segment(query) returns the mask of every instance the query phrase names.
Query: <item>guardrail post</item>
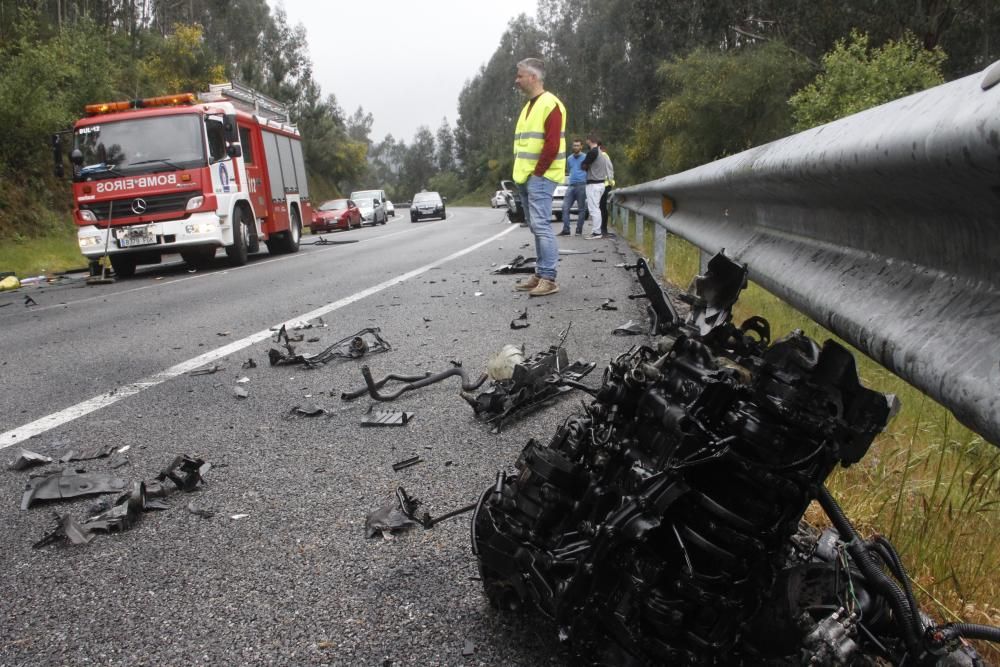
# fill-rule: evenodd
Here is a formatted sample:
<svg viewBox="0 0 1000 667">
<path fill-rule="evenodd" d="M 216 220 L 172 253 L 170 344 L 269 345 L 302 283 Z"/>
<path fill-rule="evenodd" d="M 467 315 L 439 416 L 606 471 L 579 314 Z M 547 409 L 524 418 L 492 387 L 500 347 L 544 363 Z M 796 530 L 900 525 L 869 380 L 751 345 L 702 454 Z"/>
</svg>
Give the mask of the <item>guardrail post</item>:
<svg viewBox="0 0 1000 667">
<path fill-rule="evenodd" d="M 636 222 L 636 228 L 635 230 L 634 241 L 641 246 L 644 242 L 645 236 L 644 237 L 645 225 L 645 219 L 642 215 L 637 215 Z"/>
<path fill-rule="evenodd" d="M 623 218 L 621 222 L 621 233 L 623 237 L 628 238 L 628 230 L 631 216 L 631 212 L 625 209 Z"/>
<path fill-rule="evenodd" d="M 667 244 L 667 229 L 660 224 L 656 224 L 654 228 L 654 238 L 653 259 L 654 265 L 661 275 L 666 275 Z"/>
</svg>

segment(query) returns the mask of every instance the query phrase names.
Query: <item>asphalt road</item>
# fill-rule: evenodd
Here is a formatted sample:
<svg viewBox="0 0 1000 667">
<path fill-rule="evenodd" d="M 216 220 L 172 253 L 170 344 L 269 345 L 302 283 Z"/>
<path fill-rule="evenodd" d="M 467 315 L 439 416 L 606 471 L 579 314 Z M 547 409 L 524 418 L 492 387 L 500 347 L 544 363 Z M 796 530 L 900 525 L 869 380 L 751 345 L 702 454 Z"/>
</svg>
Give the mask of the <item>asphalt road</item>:
<svg viewBox="0 0 1000 667">
<path fill-rule="evenodd" d="M 589 384 L 596 384 L 608 360 L 644 339 L 611 336 L 614 326 L 642 317 L 641 304 L 625 298 L 638 290 L 631 275 L 614 264 L 635 258 L 622 241 L 561 238 L 560 248 L 590 251 L 560 258 L 559 294 L 537 300 L 511 289 L 518 276 L 491 275 L 491 268 L 534 250 L 529 230 L 507 223 L 500 210 L 450 207 L 448 220 L 412 224 L 401 214 L 384 226 L 325 235 L 336 245 L 305 245 L 298 254 L 274 257 L 261 254 L 239 269 L 227 267 L 221 253 L 216 266 L 193 274 L 179 261 L 141 269 L 135 278 L 106 286 L 85 286 L 79 277 L 57 285 L 0 294 L 0 396 L 0 459 L 13 459 L 20 447 L 56 457 L 70 447 L 127 446 L 128 465 L 113 471 L 126 480 L 152 479 L 177 453 L 199 455 L 214 465 L 200 491 L 172 496 L 170 510 L 147 513 L 130 532 L 98 535 L 89 545 L 31 546 L 52 528 L 54 511 L 86 518 L 94 497 L 18 508 L 30 472 L 0 469 L 0 519 L 7 528 L 0 547 L 0 665 L 336 664 L 341 665 L 529 665 L 566 663 L 553 627 L 535 618 L 496 612 L 485 602 L 469 542 L 468 515 L 387 538 L 365 538 L 364 519 L 402 484 L 434 516 L 473 502 L 501 468 L 509 468 L 529 438 L 547 439 L 584 397 L 575 391 L 496 434 L 475 419 L 452 378 L 377 407 L 417 413 L 405 428 L 360 428 L 372 400 L 340 401 L 340 392 L 362 386 L 360 366 L 368 362 L 376 378 L 390 372 L 440 372 L 459 360 L 474 376 L 505 343 L 523 344 L 529 354 L 547 349 L 572 322 L 566 345 L 570 357 L 598 362 Z M 301 332 L 320 341 L 297 345 L 309 354 L 365 327 L 379 326 L 393 351 L 359 360 L 335 360 L 319 370 L 267 365 L 271 326 L 321 315 L 327 326 Z M 316 418 L 288 418 L 292 406 L 313 402 L 330 413 Z M 111 472 L 109 459 L 72 464 L 91 472 Z M 508 323 L 527 307 L 529 328 L 512 332 Z M 415 455 L 424 462 L 394 473 L 392 463 Z M 189 502 L 216 513 L 206 520 L 186 510 Z M 246 376 L 247 399 L 234 396 L 235 379 Z M 218 374 L 191 376 L 188 370 L 218 364 Z M 618 311 L 598 309 L 607 298 L 615 298 Z M 250 358 L 258 367 L 240 368 Z"/>
</svg>

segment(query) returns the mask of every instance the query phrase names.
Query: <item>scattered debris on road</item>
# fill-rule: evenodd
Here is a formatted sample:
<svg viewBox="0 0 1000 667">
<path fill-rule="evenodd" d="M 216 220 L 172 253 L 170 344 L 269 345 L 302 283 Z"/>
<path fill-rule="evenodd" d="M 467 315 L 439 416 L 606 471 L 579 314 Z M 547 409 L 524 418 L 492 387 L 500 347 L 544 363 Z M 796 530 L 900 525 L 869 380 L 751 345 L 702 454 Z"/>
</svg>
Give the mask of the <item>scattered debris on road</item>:
<svg viewBox="0 0 1000 667">
<path fill-rule="evenodd" d="M 482 385 L 488 378 L 487 374 L 483 373 L 474 381 L 470 382 L 466 373 L 460 362 L 452 361 L 453 366 L 449 369 L 436 374 L 428 374 L 421 376 L 402 376 L 391 374 L 377 381 L 373 379 L 370 369 L 367 365 L 362 366 L 361 372 L 366 384 L 367 393 L 372 398 L 379 401 L 391 401 L 396 399 L 404 393 L 436 383 L 453 376 L 459 376 L 462 381 L 462 391 L 473 391 Z M 394 392 L 384 394 L 379 391 L 387 382 L 394 379 L 408 382 Z M 357 390 L 352 392 L 346 392 L 341 395 L 342 400 L 350 400 L 364 395 L 365 390 Z"/>
<path fill-rule="evenodd" d="M 640 325 L 632 320 L 629 321 L 613 330 L 612 334 L 615 335 L 624 336 L 641 335 L 644 333 Z"/>
<path fill-rule="evenodd" d="M 106 473 L 89 473 L 65 469 L 29 479 L 22 497 L 21 509 L 26 510 L 38 501 L 61 500 L 82 496 L 116 492 L 125 488 L 126 484 L 125 480 Z"/>
<path fill-rule="evenodd" d="M 509 264 L 498 266 L 490 273 L 497 274 L 527 273 L 532 274 L 536 272 L 536 257 L 525 257 L 521 255 L 517 255 Z"/>
<path fill-rule="evenodd" d="M 106 446 L 99 446 L 90 450 L 68 449 L 59 459 L 59 463 L 66 463 L 76 461 L 85 461 L 106 458 L 110 456 L 114 453 L 116 448 L 113 444 Z"/>
<path fill-rule="evenodd" d="M 361 423 L 362 427 L 381 426 L 406 426 L 413 418 L 415 413 L 411 412 L 388 410 L 373 410 L 371 405 Z"/>
<path fill-rule="evenodd" d="M 523 312 L 517 317 L 510 321 L 510 329 L 515 330 L 527 328 L 531 324 L 527 321 L 528 319 L 527 308 L 525 308 Z"/>
<path fill-rule="evenodd" d="M 214 365 L 193 370 L 188 372 L 188 375 L 192 376 L 211 375 L 224 370 L 224 367 L 216 364 Z"/>
<path fill-rule="evenodd" d="M 607 298 L 596 310 L 617 311 L 618 309 L 617 305 L 613 305 L 615 300 L 612 298 Z"/>
<path fill-rule="evenodd" d="M 39 465 L 43 465 L 53 462 L 52 458 L 21 448 L 18 455 L 9 465 L 9 469 L 14 470 L 22 470 Z"/>
<path fill-rule="evenodd" d="M 357 359 L 369 354 L 386 352 L 392 349 L 391 345 L 380 336 L 380 327 L 371 327 L 363 329 L 334 343 L 322 351 L 312 356 L 305 356 L 297 353 L 284 327 L 279 330 L 276 343 L 284 339 L 285 352 L 271 348 L 268 352 L 269 360 L 271 366 L 282 365 L 302 364 L 307 368 L 316 368 L 335 358 L 352 359 Z"/>
<path fill-rule="evenodd" d="M 423 462 L 423 459 L 418 455 L 411 457 L 392 464 L 393 470 L 397 472 Z"/>
<path fill-rule="evenodd" d="M 596 367 L 595 363 L 578 360 L 570 364 L 565 348 L 561 346 L 552 346 L 548 351 L 539 353 L 526 360 L 522 356 L 520 361 L 514 364 L 509 377 L 493 380 L 489 389 L 474 397 L 464 392 L 460 395 L 471 405 L 476 416 L 492 426 L 494 434 L 500 432 L 504 422 L 514 415 L 537 407 L 551 399 L 575 388 L 588 389 L 578 383 Z M 511 361 L 517 357 L 511 356 Z"/>
</svg>

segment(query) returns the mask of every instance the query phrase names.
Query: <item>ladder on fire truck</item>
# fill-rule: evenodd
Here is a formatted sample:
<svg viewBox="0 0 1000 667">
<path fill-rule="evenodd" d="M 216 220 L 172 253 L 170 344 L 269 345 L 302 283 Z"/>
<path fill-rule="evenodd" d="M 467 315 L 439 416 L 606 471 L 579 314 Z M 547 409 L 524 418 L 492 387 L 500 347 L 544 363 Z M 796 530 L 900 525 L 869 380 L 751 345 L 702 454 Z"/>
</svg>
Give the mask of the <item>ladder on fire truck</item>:
<svg viewBox="0 0 1000 667">
<path fill-rule="evenodd" d="M 206 102 L 217 102 L 226 101 L 231 103 L 240 110 L 254 114 L 260 118 L 277 121 L 286 125 L 290 124 L 290 115 L 288 107 L 280 102 L 238 82 L 227 82 L 218 84 L 210 84 L 208 93 L 199 93 L 199 101 Z"/>
</svg>

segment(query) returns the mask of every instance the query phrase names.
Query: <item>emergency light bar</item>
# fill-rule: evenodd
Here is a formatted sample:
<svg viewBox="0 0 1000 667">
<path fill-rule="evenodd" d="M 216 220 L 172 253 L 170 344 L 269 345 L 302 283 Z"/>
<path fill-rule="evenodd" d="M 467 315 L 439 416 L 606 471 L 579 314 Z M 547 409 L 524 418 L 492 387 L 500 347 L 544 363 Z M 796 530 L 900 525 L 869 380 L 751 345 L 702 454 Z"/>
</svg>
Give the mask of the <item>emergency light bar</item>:
<svg viewBox="0 0 1000 667">
<path fill-rule="evenodd" d="M 162 96 L 132 100 L 85 105 L 85 113 L 92 115 L 137 109 L 180 105 L 185 104 L 193 104 L 197 101 L 194 93 L 185 93 L 181 94 Z"/>
</svg>

